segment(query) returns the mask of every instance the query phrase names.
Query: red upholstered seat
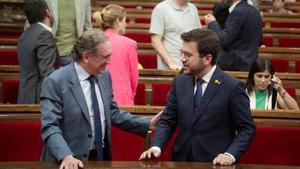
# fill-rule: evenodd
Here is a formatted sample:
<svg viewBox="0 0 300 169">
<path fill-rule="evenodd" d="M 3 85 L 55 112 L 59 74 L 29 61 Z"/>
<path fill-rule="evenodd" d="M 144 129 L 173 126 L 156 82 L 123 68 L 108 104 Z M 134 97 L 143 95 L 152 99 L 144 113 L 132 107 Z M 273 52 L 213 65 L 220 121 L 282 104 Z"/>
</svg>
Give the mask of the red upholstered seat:
<svg viewBox="0 0 300 169">
<path fill-rule="evenodd" d="M 290 94 L 288 95 L 292 96 L 295 100 L 297 96 L 296 95 L 296 88 L 292 87 L 284 87 L 284 89 Z"/>
<path fill-rule="evenodd" d="M 263 37 L 263 45 L 265 45 L 267 47 L 272 47 L 273 45 L 273 38 L 271 37 Z"/>
<path fill-rule="evenodd" d="M 145 43 L 149 43 L 151 42 L 151 38 L 149 33 L 137 32 L 128 32 L 124 35 L 138 42 Z"/>
<path fill-rule="evenodd" d="M 40 159 L 40 155 L 42 148 L 41 129 L 40 122 L 0 122 L 0 131 L 1 135 L 0 144 L 0 161 L 37 161 Z"/>
<path fill-rule="evenodd" d="M 300 28 L 300 22 L 271 22 L 270 24 L 271 28 Z"/>
<path fill-rule="evenodd" d="M 247 151 L 241 159 L 241 163 L 263 164 L 284 165 L 300 165 L 300 160 L 299 156 L 300 148 L 299 144 L 300 140 L 300 128 L 287 128 L 267 127 L 263 127 L 259 126 L 256 130 L 256 135 L 252 143 Z"/>
<path fill-rule="evenodd" d="M 140 155 L 144 150 L 144 138 L 140 136 L 123 131 L 115 127 L 112 127 L 112 155 L 113 155 L 112 160 L 117 161 L 136 161 L 139 159 Z"/>
<path fill-rule="evenodd" d="M 3 103 L 9 103 L 13 104 L 17 103 L 17 99 L 19 86 L 19 80 L 4 80 L 2 81 L 3 97 Z"/>
<path fill-rule="evenodd" d="M 151 18 L 136 18 L 135 21 L 135 23 L 143 23 L 150 24 L 151 22 Z"/>
<path fill-rule="evenodd" d="M 289 63 L 288 59 L 276 59 L 278 58 L 270 60 L 272 61 L 273 69 L 274 67 L 275 72 L 289 72 Z"/>
<path fill-rule="evenodd" d="M 279 47 L 291 47 L 300 48 L 300 38 L 290 37 L 282 37 L 280 38 L 279 39 Z"/>
<path fill-rule="evenodd" d="M 149 69 L 157 69 L 157 56 L 154 54 L 140 54 L 138 58 L 139 59 L 139 63 L 144 67 L 142 68 Z"/>
<path fill-rule="evenodd" d="M 296 60 L 298 61 L 295 61 L 295 71 L 296 73 L 300 73 L 300 60 Z"/>
<path fill-rule="evenodd" d="M 143 84 L 139 83 L 137 87 L 136 96 L 135 94 L 134 104 L 137 105 L 143 105 L 147 104 L 145 102 L 145 84 Z"/>
<path fill-rule="evenodd" d="M 159 84 L 155 83 L 157 84 L 152 84 L 152 105 L 160 105 L 162 106 L 166 104 L 167 100 L 167 96 L 169 92 L 169 91 L 171 88 L 171 84 Z"/>
<path fill-rule="evenodd" d="M 17 51 L 15 50 L 0 50 L 0 65 L 17 65 L 19 64 L 18 59 Z"/>
</svg>

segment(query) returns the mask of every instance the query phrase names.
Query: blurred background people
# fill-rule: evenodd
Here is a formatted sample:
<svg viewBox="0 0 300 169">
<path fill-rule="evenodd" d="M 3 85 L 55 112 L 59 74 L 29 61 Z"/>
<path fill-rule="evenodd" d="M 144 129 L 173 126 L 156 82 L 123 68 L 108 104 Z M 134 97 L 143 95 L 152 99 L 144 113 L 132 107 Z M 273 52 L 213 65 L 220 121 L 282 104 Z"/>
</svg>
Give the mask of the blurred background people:
<svg viewBox="0 0 300 169">
<path fill-rule="evenodd" d="M 53 23 L 53 17 L 48 7 L 46 2 L 43 0 L 28 0 L 25 5 L 24 12 L 27 18 L 30 25 L 21 35 L 19 39 L 17 50 L 20 67 L 20 84 L 18 92 L 18 104 L 30 104 L 39 103 L 40 99 L 41 86 L 43 81 L 50 73 L 54 71 L 54 67 L 56 63 L 57 55 L 58 55 L 54 37 L 51 32 L 51 28 Z"/>
<path fill-rule="evenodd" d="M 283 109 L 299 110 L 297 103 L 294 98 L 289 95 L 289 94 L 284 88 L 280 79 L 275 76 L 273 67 L 271 62 L 269 58 L 262 57 L 264 58 L 258 58 L 256 62 L 254 62 L 250 69 L 247 82 L 246 81 L 247 92 L 249 96 L 250 100 L 250 109 L 276 109 L 277 107 Z"/>
<path fill-rule="evenodd" d="M 72 52 L 73 47 L 77 38 L 85 31 L 92 28 L 91 19 L 91 5 L 90 0 L 46 0 L 50 10 L 54 17 L 54 22 L 52 31 L 56 39 L 60 57 L 60 65 L 65 66 L 73 61 Z"/>
<path fill-rule="evenodd" d="M 290 10 L 285 8 L 285 0 L 272 0 L 272 9 L 267 10 L 268 13 L 272 13 L 285 14 L 295 14 Z"/>
<path fill-rule="evenodd" d="M 93 17 L 97 23 L 105 33 L 108 37 L 112 47 L 111 63 L 107 67 L 111 74 L 113 87 L 113 91 L 114 97 L 116 101 L 119 105 L 133 105 L 137 87 L 138 81 L 138 63 L 137 46 L 137 42 L 127 37 L 123 36 L 125 33 L 127 24 L 126 23 L 126 12 L 124 8 L 118 5 L 110 4 L 103 8 L 102 11 L 98 11 L 94 13 Z"/>
<path fill-rule="evenodd" d="M 219 38 L 221 43 L 222 49 L 218 57 L 217 64 L 224 70 L 229 67 L 231 70 L 248 71 L 251 64 L 257 59 L 258 55 L 258 50 L 261 42 L 262 34 L 262 19 L 259 12 L 252 6 L 248 4 L 246 0 L 229 0 L 225 2 L 229 5 L 229 14 L 227 18 L 223 29 L 216 20 L 214 16 L 210 14 L 205 15 L 204 18 L 208 28 L 216 32 Z"/>
<path fill-rule="evenodd" d="M 183 32 L 186 32 L 197 28 L 201 28 L 201 25 L 196 6 L 186 0 L 164 0 L 156 5 L 152 12 L 150 30 L 151 38 L 151 42 L 153 47 L 156 51 L 158 53 L 157 62 L 158 69 L 181 69 L 182 65 L 180 58 L 180 50 L 182 43 L 180 36 Z"/>
</svg>

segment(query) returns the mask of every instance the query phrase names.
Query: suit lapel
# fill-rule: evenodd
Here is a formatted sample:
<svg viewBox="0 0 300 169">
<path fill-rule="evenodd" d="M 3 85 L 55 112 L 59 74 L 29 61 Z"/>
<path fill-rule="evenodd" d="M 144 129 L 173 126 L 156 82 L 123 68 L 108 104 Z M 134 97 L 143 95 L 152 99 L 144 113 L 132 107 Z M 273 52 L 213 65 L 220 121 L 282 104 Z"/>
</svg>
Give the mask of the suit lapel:
<svg viewBox="0 0 300 169">
<path fill-rule="evenodd" d="M 195 110 L 195 113 L 192 124 L 193 123 L 203 114 L 207 106 L 214 97 L 220 86 L 221 84 L 222 86 L 221 80 L 220 80 L 222 76 L 223 75 L 221 70 L 217 67 L 210 80 L 206 88 L 203 96 L 201 101 L 201 105 L 199 106 L 198 110 Z"/>
<path fill-rule="evenodd" d="M 84 94 L 81 87 L 77 74 L 73 62 L 73 64 L 69 64 L 68 66 L 70 70 L 71 71 L 69 71 L 71 75 L 70 74 L 71 79 L 69 81 L 70 88 L 75 99 L 77 103 L 81 109 L 84 115 L 89 122 L 90 124 L 89 112 L 87 106 L 87 105 Z"/>
<path fill-rule="evenodd" d="M 186 112 L 188 117 L 190 118 L 189 121 L 190 122 L 191 120 L 192 122 L 195 117 L 194 110 L 195 112 L 194 107 L 194 80 L 195 80 L 193 76 L 190 76 L 192 77 L 188 80 L 187 81 L 187 85 L 183 88 L 186 89 L 187 94 L 187 98 L 185 104 L 187 108 Z"/>
</svg>

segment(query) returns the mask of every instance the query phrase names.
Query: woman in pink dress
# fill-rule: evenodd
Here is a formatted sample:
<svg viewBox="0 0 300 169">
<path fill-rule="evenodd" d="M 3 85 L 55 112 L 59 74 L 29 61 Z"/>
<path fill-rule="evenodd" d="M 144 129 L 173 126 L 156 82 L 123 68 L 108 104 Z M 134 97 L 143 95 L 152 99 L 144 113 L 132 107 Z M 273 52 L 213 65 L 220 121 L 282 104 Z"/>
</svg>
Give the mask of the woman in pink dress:
<svg viewBox="0 0 300 169">
<path fill-rule="evenodd" d="M 108 5 L 100 11 L 95 12 L 93 16 L 97 24 L 98 24 L 108 37 L 111 43 L 112 48 L 111 63 L 110 65 L 106 65 L 111 74 L 113 87 L 113 91 L 114 97 L 116 101 L 119 105 L 133 105 L 137 87 L 138 81 L 138 66 L 137 45 L 136 41 L 124 36 L 126 29 L 126 12 L 124 8 L 118 5 L 112 4 Z"/>
</svg>

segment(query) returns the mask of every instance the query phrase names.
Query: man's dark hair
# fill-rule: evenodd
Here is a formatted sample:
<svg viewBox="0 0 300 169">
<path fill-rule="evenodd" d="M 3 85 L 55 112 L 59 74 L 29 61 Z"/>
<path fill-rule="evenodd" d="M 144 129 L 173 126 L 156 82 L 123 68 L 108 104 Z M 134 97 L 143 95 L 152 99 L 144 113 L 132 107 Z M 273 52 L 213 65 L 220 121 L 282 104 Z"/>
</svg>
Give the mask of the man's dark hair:
<svg viewBox="0 0 300 169">
<path fill-rule="evenodd" d="M 197 44 L 197 48 L 198 52 L 200 55 L 200 57 L 204 57 L 204 55 L 209 54 L 213 55 L 212 56 L 212 65 L 215 65 L 219 49 L 220 48 L 219 39 L 216 33 L 208 29 L 203 28 L 201 29 L 195 29 L 188 32 L 182 34 L 181 37 L 184 42 L 196 42 Z"/>
<path fill-rule="evenodd" d="M 49 9 L 47 3 L 46 4 L 45 0 L 25 0 L 26 3 L 24 7 L 24 12 L 26 16 L 29 23 L 32 24 L 37 22 L 41 22 L 45 19 L 47 11 L 45 10 Z"/>
</svg>

